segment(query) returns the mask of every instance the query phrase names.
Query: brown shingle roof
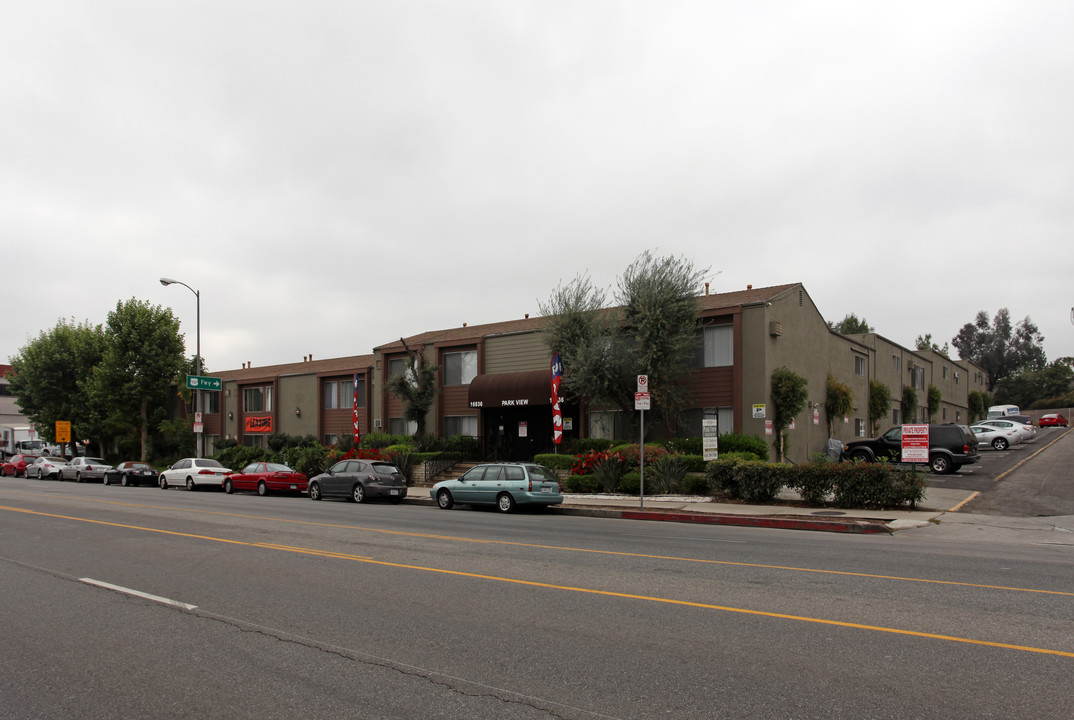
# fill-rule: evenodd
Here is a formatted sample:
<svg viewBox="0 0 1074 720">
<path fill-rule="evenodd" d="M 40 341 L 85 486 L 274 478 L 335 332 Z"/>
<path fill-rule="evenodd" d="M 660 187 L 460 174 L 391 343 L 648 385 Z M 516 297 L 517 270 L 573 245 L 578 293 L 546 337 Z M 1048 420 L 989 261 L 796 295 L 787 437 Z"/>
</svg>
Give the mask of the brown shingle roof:
<svg viewBox="0 0 1074 720">
<path fill-rule="evenodd" d="M 274 365 L 258 367 L 252 367 L 213 373 L 213 376 L 220 377 L 227 381 L 240 381 L 257 378 L 280 376 L 337 372 L 341 374 L 347 374 L 366 370 L 372 366 L 375 358 L 372 354 L 363 355 Z"/>
</svg>

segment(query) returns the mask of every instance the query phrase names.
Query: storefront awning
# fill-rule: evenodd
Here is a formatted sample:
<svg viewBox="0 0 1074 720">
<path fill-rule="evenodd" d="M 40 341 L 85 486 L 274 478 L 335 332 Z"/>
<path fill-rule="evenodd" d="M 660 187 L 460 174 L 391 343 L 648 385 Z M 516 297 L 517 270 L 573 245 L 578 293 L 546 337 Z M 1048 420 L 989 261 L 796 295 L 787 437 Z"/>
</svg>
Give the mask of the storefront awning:
<svg viewBox="0 0 1074 720">
<path fill-rule="evenodd" d="M 551 378 L 549 369 L 508 373 L 501 373 L 477 376 L 469 385 L 468 399 L 470 407 L 479 408 L 519 407 L 533 405 L 551 405 Z"/>
</svg>

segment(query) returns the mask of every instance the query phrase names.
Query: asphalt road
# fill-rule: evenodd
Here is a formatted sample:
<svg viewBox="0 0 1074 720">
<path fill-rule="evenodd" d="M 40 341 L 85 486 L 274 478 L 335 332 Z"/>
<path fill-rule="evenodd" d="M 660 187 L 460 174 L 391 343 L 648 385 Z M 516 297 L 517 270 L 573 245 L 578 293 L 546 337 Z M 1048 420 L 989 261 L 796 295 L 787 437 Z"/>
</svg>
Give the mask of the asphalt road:
<svg viewBox="0 0 1074 720">
<path fill-rule="evenodd" d="M 0 478 L 0 692 L 7 717 L 147 718 L 744 718 L 1066 717 L 1074 697 L 1074 559 L 1067 548 L 988 541 L 941 542 L 909 532 L 879 537 L 659 523 L 528 513 L 505 516 L 494 512 L 369 504 L 64 483 Z"/>
</svg>

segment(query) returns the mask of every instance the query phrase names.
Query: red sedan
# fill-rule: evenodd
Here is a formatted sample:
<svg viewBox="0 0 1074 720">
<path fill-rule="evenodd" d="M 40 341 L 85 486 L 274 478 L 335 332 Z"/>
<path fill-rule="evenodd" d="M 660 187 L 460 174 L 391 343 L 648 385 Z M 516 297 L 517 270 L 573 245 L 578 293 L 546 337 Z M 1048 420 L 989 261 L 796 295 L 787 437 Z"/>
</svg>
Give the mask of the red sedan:
<svg viewBox="0 0 1074 720">
<path fill-rule="evenodd" d="M 1067 419 L 1063 415 L 1055 413 L 1050 414 L 1046 414 L 1041 417 L 1038 423 L 1040 427 L 1046 427 L 1050 426 L 1055 427 L 1067 427 L 1068 423 Z"/>
<path fill-rule="evenodd" d="M 14 455 L 5 462 L 0 465 L 0 477 L 9 475 L 15 477 L 26 475 L 26 467 L 35 460 L 38 456 L 30 455 Z"/>
<path fill-rule="evenodd" d="M 258 494 L 263 496 L 272 491 L 301 493 L 306 491 L 308 484 L 306 475 L 302 474 L 283 464 L 263 462 L 255 462 L 246 466 L 238 473 L 234 473 L 225 477 L 222 483 L 223 490 L 229 494 L 237 490 L 256 490 Z"/>
</svg>

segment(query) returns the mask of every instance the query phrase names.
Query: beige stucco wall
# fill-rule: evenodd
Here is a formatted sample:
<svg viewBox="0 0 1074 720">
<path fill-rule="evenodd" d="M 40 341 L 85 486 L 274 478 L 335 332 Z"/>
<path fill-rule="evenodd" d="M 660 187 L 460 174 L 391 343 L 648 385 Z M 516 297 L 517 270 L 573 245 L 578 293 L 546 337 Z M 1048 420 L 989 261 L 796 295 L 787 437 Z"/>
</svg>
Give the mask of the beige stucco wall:
<svg viewBox="0 0 1074 720">
<path fill-rule="evenodd" d="M 485 339 L 484 362 L 484 374 L 492 374 L 506 372 L 516 372 L 537 370 L 550 368 L 551 353 L 544 342 L 542 332 L 525 332 L 494 336 L 490 336 Z"/>
<path fill-rule="evenodd" d="M 281 376 L 278 381 L 278 405 L 277 414 L 278 422 L 277 433 L 297 436 L 318 435 L 318 415 L 320 404 L 318 378 L 316 374 Z M 296 408 L 301 410 L 301 417 L 295 415 Z"/>
</svg>

